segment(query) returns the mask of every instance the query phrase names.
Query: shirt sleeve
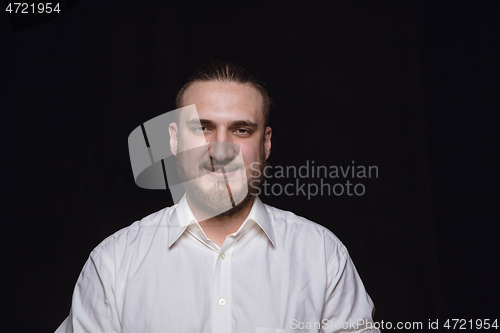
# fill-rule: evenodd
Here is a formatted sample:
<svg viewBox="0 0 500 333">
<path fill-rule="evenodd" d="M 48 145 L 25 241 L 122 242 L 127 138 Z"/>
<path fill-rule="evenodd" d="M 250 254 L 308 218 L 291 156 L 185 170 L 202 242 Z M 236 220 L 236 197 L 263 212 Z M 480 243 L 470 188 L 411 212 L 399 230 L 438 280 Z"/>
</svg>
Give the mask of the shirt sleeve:
<svg viewBox="0 0 500 333">
<path fill-rule="evenodd" d="M 114 278 L 113 271 L 100 254 L 94 249 L 84 266 L 76 284 L 73 295 L 71 309 L 69 315 L 54 333 L 100 333 L 121 332 L 120 325 L 116 311 L 114 289 Z"/>
<path fill-rule="evenodd" d="M 366 291 L 346 248 L 342 245 L 341 247 L 336 249 L 330 257 L 327 264 L 327 269 L 328 275 L 322 319 L 323 324 L 320 332 L 324 333 L 357 332 L 367 332 L 374 333 L 380 331 L 374 327 L 372 316 L 374 309 L 373 303 Z"/>
</svg>

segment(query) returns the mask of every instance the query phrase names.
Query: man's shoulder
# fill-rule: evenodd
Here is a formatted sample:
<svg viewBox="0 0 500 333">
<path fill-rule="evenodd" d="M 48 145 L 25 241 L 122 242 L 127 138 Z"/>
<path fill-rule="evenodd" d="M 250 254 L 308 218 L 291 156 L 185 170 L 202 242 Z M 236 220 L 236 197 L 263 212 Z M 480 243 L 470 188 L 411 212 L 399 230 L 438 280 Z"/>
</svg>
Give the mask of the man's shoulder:
<svg viewBox="0 0 500 333">
<path fill-rule="evenodd" d="M 324 234 L 333 239 L 340 241 L 334 234 L 334 233 L 324 226 L 320 224 L 310 220 L 304 217 L 297 215 L 293 212 L 281 209 L 265 204 L 264 204 L 270 216 L 272 221 L 274 221 L 273 226 L 279 227 L 284 224 L 288 227 L 295 228 L 299 228 L 303 231 L 307 231 L 313 233 Z"/>
<path fill-rule="evenodd" d="M 117 231 L 103 240 L 93 251 L 102 254 L 102 252 L 118 247 L 125 247 L 129 246 L 143 238 L 152 238 L 164 224 L 165 227 L 171 212 L 177 205 L 172 205 L 174 206 L 164 208 L 160 210 L 150 214 L 143 218 L 134 222 L 128 226 Z"/>
<path fill-rule="evenodd" d="M 281 209 L 265 204 L 265 206 L 271 218 L 273 229 L 278 236 L 290 238 L 291 237 L 309 242 L 322 242 L 327 247 L 334 249 L 341 255 L 347 252 L 346 248 L 339 238 L 328 228 L 320 224 L 298 215 L 292 212 Z"/>
</svg>

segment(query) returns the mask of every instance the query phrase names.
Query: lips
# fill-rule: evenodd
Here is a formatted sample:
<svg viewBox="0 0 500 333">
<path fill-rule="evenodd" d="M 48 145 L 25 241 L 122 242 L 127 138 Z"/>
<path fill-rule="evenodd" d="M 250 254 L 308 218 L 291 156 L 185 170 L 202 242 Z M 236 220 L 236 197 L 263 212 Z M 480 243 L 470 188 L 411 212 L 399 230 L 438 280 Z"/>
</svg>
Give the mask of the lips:
<svg viewBox="0 0 500 333">
<path fill-rule="evenodd" d="M 210 172 L 223 172 L 227 173 L 235 171 L 239 169 L 241 167 L 234 167 L 234 166 L 229 168 L 226 166 L 214 166 L 214 168 L 213 170 L 211 166 L 206 166 L 205 164 L 204 169 Z"/>
<path fill-rule="evenodd" d="M 206 175 L 210 178 L 217 180 L 234 181 L 239 174 L 241 167 L 231 166 L 214 166 L 215 171 L 212 170 L 211 166 L 204 165 L 203 168 Z"/>
</svg>

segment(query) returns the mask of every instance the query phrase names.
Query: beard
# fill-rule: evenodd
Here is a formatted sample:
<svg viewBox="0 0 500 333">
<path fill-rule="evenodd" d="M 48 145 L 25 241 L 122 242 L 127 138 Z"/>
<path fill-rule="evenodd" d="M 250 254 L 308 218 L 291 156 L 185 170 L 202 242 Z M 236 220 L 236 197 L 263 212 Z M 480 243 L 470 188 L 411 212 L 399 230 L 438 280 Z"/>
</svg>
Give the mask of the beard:
<svg viewBox="0 0 500 333">
<path fill-rule="evenodd" d="M 258 164 L 258 168 L 253 167 L 248 170 L 243 163 L 236 163 L 234 160 L 227 169 L 238 167 L 240 171 L 241 176 L 230 180 L 223 179 L 219 180 L 207 179 L 204 169 L 207 164 L 206 160 L 195 166 L 192 161 L 186 160 L 182 158 L 177 158 L 177 170 L 182 180 L 186 195 L 190 199 L 190 203 L 194 205 L 204 215 L 203 220 L 216 216 L 225 218 L 235 215 L 252 202 L 253 198 L 259 191 L 259 187 L 264 178 L 263 171 L 266 165 L 266 161 L 263 149 Z"/>
</svg>

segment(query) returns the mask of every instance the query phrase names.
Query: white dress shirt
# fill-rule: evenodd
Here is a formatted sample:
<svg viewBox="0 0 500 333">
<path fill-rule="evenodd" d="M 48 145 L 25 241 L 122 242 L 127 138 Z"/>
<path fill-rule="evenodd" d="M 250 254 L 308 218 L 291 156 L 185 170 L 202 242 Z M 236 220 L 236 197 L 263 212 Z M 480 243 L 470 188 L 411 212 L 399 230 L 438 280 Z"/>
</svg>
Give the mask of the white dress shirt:
<svg viewBox="0 0 500 333">
<path fill-rule="evenodd" d="M 100 332 L 145 333 L 154 332 L 177 333 L 231 333 L 340 332 L 378 332 L 371 329 L 373 304 L 365 289 L 346 248 L 334 234 L 320 225 L 286 211 L 266 205 L 257 197 L 246 220 L 237 232 L 228 236 L 220 247 L 208 239 L 192 213 L 185 198 L 176 205 L 161 210 L 142 219 L 108 237 L 92 251 L 79 277 L 74 291 L 70 314 L 55 332 L 96 333 Z"/>
</svg>

